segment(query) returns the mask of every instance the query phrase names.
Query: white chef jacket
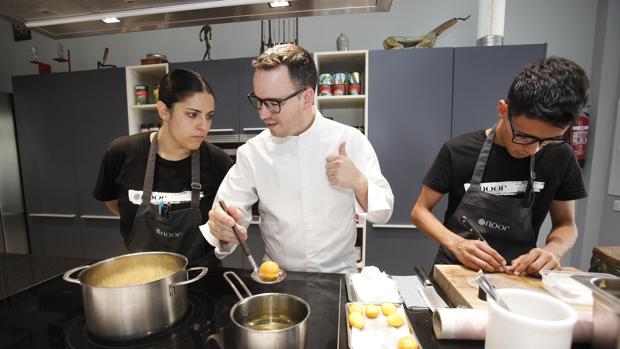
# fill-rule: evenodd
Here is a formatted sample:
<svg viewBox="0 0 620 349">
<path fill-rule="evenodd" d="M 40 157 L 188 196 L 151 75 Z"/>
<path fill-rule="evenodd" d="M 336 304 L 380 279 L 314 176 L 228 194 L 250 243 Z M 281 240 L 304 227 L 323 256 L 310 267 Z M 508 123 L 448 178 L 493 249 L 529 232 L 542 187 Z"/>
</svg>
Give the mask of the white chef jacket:
<svg viewBox="0 0 620 349">
<path fill-rule="evenodd" d="M 221 183 L 214 202 L 214 206 L 221 200 L 240 209 L 245 217 L 243 224 L 246 228 L 251 220 L 251 207 L 257 200 L 260 217 L 259 225 L 265 244 L 265 259 L 273 260 L 287 271 L 328 272 L 356 272 L 356 256 L 355 249 L 356 231 L 355 212 L 372 223 L 386 223 L 391 216 L 393 208 L 393 195 L 389 184 L 381 173 L 377 156 L 367 138 L 358 129 L 324 118 L 317 110 L 314 120 L 310 128 L 299 135 L 281 138 L 272 136 L 269 130 L 265 130 L 237 149 L 236 162 Z M 364 212 L 355 197 L 353 190 L 333 186 L 328 181 L 326 173 L 326 157 L 338 154 L 339 145 L 345 141 L 347 155 L 368 180 L 368 211 Z M 207 241 L 214 246 L 216 256 L 221 259 L 232 252 L 238 244 L 222 242 L 210 233 L 208 223 L 199 227 Z"/>
</svg>

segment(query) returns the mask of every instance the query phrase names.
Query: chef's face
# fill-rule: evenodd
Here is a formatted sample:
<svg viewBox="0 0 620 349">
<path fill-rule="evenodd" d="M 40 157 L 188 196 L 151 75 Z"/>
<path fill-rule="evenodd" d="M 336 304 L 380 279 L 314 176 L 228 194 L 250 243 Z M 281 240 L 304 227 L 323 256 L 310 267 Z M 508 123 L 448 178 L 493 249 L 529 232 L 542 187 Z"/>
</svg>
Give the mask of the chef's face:
<svg viewBox="0 0 620 349">
<path fill-rule="evenodd" d="M 505 109 L 499 106 L 500 127 L 498 125 L 498 133 L 501 133 L 502 144 L 513 158 L 524 158 L 533 155 L 547 144 L 554 143 L 554 139 L 558 140 L 562 139 L 563 135 L 567 128 L 561 128 L 539 119 L 526 116 L 527 115 L 514 115 L 510 116 L 506 105 Z M 532 143 L 530 144 L 517 144 L 519 143 Z"/>
<path fill-rule="evenodd" d="M 193 150 L 198 149 L 206 137 L 210 128 L 215 111 L 215 99 L 209 92 L 198 92 L 174 104 L 172 108 L 168 108 L 161 102 L 158 103 L 158 108 L 161 116 L 168 129 L 170 134 L 179 147 L 188 150 Z M 160 107 L 159 103 L 163 105 L 162 110 Z"/>
<path fill-rule="evenodd" d="M 260 103 L 257 105 L 259 116 L 274 137 L 285 137 L 298 135 L 310 127 L 313 119 L 312 106 L 314 96 L 312 89 L 299 89 L 293 82 L 290 77 L 287 66 L 281 65 L 270 70 L 256 69 L 254 74 L 253 81 L 254 95 L 262 100 L 282 100 L 292 95 L 292 97 L 280 103 L 279 112 L 277 112 L 278 107 L 272 103 L 270 104 L 275 106 L 270 111 L 268 107 Z"/>
</svg>

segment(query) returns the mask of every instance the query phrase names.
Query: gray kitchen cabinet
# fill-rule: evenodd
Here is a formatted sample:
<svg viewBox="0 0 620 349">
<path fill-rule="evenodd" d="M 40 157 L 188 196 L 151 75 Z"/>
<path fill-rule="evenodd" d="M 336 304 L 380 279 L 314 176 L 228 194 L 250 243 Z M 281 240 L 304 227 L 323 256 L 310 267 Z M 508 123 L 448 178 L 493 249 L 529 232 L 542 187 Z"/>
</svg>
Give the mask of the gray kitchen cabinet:
<svg viewBox="0 0 620 349">
<path fill-rule="evenodd" d="M 69 97 L 69 74 L 62 73 L 50 75 L 17 77 L 13 78 L 16 129 L 25 204 L 28 220 L 28 228 L 32 254 L 79 257 L 82 255 L 75 186 L 76 181 L 74 161 L 74 149 L 72 141 L 73 125 L 68 113 Z"/>
<path fill-rule="evenodd" d="M 82 237 L 82 246 L 84 257 L 91 258 L 105 258 L 127 253 L 120 231 L 120 221 L 107 210 L 104 203 L 95 199 L 92 195 L 99 172 L 102 157 L 111 141 L 127 133 L 127 115 L 125 85 L 125 69 L 106 69 L 102 70 L 74 72 L 70 76 L 70 114 L 73 120 L 74 130 L 73 134 L 76 181 L 76 189 L 79 211 L 79 218 Z"/>
<path fill-rule="evenodd" d="M 236 60 L 238 67 L 239 75 L 239 112 L 240 134 L 240 141 L 243 142 L 259 133 L 265 129 L 265 124 L 260 118 L 257 110 L 251 106 L 246 95 L 253 91 L 253 84 L 252 82 L 254 71 L 251 63 L 254 58 L 242 58 Z"/>
<path fill-rule="evenodd" d="M 236 60 L 216 60 L 212 61 L 205 61 L 174 63 L 170 64 L 170 71 L 181 68 L 192 70 L 200 74 L 209 84 L 215 93 L 216 99 L 216 112 L 209 133 L 210 136 L 220 136 L 224 137 L 239 134 L 239 101 L 238 97 L 239 91 L 238 66 Z"/>
<path fill-rule="evenodd" d="M 368 224 L 366 239 L 366 265 L 373 265 L 391 274 L 412 274 L 414 266 L 419 264 L 429 268 L 437 249 L 436 244 L 413 226 L 410 217 L 410 211 L 422 187 L 422 181 L 441 146 L 450 136 L 453 62 L 453 49 L 448 48 L 369 51 L 368 102 L 368 137 L 378 156 L 382 172 L 390 184 L 395 197 L 394 212 L 388 223 L 380 225 Z M 443 201 L 434 211 L 440 215 L 446 207 Z"/>
<path fill-rule="evenodd" d="M 532 45 L 518 45 L 491 47 L 463 47 L 454 49 L 454 82 L 452 130 L 452 137 L 465 133 L 485 128 L 490 127 L 498 120 L 497 103 L 499 99 L 507 100 L 508 90 L 516 74 L 527 64 L 546 56 L 546 44 L 536 44 Z"/>
</svg>

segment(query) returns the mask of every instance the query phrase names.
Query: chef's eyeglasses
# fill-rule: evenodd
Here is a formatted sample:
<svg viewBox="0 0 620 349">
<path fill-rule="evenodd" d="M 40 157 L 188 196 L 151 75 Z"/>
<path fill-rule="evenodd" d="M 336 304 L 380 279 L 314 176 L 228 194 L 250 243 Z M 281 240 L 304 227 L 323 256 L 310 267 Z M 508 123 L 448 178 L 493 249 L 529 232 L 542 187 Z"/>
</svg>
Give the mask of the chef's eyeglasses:
<svg viewBox="0 0 620 349">
<path fill-rule="evenodd" d="M 540 138 L 517 131 L 514 127 L 512 121 L 512 117 L 509 113 L 509 121 L 511 129 L 512 135 L 512 142 L 516 144 L 525 145 L 529 145 L 537 143 L 542 147 L 551 144 L 561 144 L 567 141 L 563 136 L 558 137 L 544 138 Z"/>
<path fill-rule="evenodd" d="M 280 99 L 278 98 L 269 98 L 261 99 L 255 95 L 254 91 L 250 92 L 247 96 L 249 101 L 253 108 L 260 110 L 263 105 L 272 113 L 276 114 L 280 112 L 282 103 L 296 96 L 300 93 L 306 90 L 306 87 L 298 90 L 286 97 Z"/>
</svg>

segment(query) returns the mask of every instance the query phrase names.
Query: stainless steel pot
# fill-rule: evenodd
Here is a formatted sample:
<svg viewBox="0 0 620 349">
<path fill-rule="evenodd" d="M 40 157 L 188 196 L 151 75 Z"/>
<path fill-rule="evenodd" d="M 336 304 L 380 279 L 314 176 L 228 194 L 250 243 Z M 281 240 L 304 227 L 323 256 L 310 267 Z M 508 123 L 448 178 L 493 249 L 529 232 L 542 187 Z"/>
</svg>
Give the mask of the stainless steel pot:
<svg viewBox="0 0 620 349">
<path fill-rule="evenodd" d="M 601 277 L 596 277 L 576 275 L 571 277 L 575 279 L 591 289 L 593 294 L 593 324 L 592 347 L 598 349 L 620 349 L 620 278 L 609 275 Z"/>
<path fill-rule="evenodd" d="M 185 314 L 188 304 L 186 287 L 179 287 L 196 281 L 205 276 L 208 270 L 206 267 L 186 268 L 188 261 L 183 255 L 167 252 L 143 252 L 124 255 L 104 260 L 92 265 L 79 266 L 64 273 L 64 280 L 81 285 L 82 291 L 86 324 L 89 331 L 95 336 L 110 340 L 126 340 L 144 337 L 171 326 Z M 188 280 L 188 271 L 201 271 L 196 277 Z M 70 276 L 80 270 L 77 279 Z M 145 275 L 150 273 L 150 280 L 145 279 Z M 123 280 L 118 278 L 122 275 Z"/>
<path fill-rule="evenodd" d="M 280 293 L 268 293 L 253 295 L 239 277 L 234 272 L 224 272 L 224 277 L 231 286 L 240 300 L 230 309 L 230 316 L 234 325 L 231 336 L 224 336 L 231 339 L 232 343 L 226 343 L 226 348 L 281 349 L 305 348 L 307 341 L 307 324 L 310 313 L 310 308 L 307 302 L 300 298 L 292 295 Z M 234 277 L 239 283 L 247 294 L 247 298 L 243 297 L 230 278 L 230 275 Z M 217 342 L 222 346 L 221 340 Z"/>
</svg>

